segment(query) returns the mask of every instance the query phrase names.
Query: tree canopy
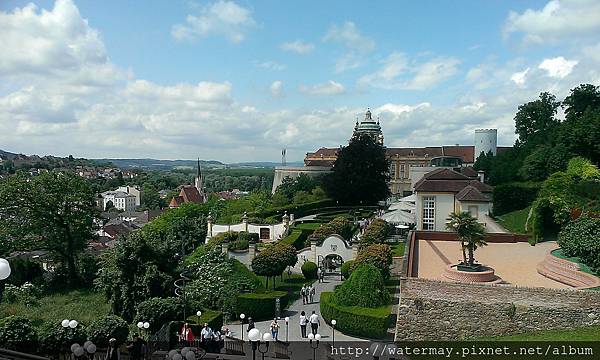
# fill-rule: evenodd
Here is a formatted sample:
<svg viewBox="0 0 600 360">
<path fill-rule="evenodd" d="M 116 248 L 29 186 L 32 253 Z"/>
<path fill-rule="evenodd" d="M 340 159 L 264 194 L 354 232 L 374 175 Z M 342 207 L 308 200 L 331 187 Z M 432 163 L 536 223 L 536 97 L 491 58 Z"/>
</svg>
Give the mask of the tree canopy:
<svg viewBox="0 0 600 360">
<path fill-rule="evenodd" d="M 78 279 L 76 261 L 78 256 L 86 247 L 88 242 L 94 238 L 94 221 L 99 213 L 96 208 L 95 195 L 84 179 L 72 173 L 47 172 L 31 179 L 22 175 L 9 176 L 0 183 L 0 239 L 7 242 L 9 250 L 15 249 L 18 241 L 18 250 L 48 250 L 54 259 L 67 269 L 69 280 L 73 285 Z"/>
<path fill-rule="evenodd" d="M 352 139 L 348 145 L 340 150 L 333 167 L 332 174 L 326 176 L 324 183 L 327 194 L 333 199 L 342 204 L 373 204 L 386 198 L 389 194 L 388 182 L 389 178 L 389 163 L 386 157 L 384 147 L 378 144 L 369 136 L 364 134 Z"/>
</svg>

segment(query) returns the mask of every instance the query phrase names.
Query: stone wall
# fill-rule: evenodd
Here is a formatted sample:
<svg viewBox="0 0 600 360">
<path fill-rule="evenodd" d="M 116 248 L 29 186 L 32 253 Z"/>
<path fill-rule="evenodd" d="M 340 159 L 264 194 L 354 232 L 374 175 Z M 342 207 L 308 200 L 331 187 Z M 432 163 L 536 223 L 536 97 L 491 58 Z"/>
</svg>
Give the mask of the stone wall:
<svg viewBox="0 0 600 360">
<path fill-rule="evenodd" d="M 396 332 L 396 341 L 413 340 L 449 340 L 472 339 L 484 337 L 551 329 L 565 329 L 586 326 L 600 323 L 600 292 L 588 291 L 561 290 L 538 288 L 526 288 L 502 285 L 481 285 L 445 282 L 413 278 L 401 280 L 401 300 L 398 309 Z"/>
</svg>

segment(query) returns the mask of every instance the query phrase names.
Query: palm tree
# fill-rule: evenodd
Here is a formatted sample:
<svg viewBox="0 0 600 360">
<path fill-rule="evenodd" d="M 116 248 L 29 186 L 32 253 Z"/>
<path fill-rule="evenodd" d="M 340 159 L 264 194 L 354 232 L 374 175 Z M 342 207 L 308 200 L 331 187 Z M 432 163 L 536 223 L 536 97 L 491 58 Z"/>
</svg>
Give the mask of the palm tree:
<svg viewBox="0 0 600 360">
<path fill-rule="evenodd" d="M 474 255 L 475 250 L 479 247 L 487 245 L 485 241 L 485 228 L 468 212 L 452 212 L 447 220 L 446 227 L 448 230 L 456 232 L 461 243 L 461 247 L 463 255 L 463 264 L 473 266 L 475 260 Z M 467 255 L 466 251 L 468 251 L 468 260 Z"/>
</svg>

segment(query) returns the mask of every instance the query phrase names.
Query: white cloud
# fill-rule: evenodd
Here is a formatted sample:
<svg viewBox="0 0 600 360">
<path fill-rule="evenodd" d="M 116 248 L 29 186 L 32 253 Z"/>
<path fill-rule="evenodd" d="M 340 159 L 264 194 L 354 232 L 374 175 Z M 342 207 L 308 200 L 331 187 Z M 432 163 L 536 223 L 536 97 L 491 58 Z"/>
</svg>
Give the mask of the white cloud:
<svg viewBox="0 0 600 360">
<path fill-rule="evenodd" d="M 416 90 L 423 90 L 431 88 L 456 74 L 459 60 L 453 57 L 438 57 L 422 63 L 412 62 L 402 53 L 394 52 L 382 61 L 382 67 L 376 72 L 363 76 L 358 80 L 359 85 L 387 89 Z"/>
<path fill-rule="evenodd" d="M 362 34 L 354 23 L 350 21 L 346 21 L 343 25 L 339 26 L 335 24 L 331 26 L 323 38 L 323 42 L 329 42 L 341 44 L 346 48 L 346 53 L 337 59 L 335 65 L 335 72 L 338 73 L 357 68 L 363 65 L 365 61 L 365 55 L 375 49 L 375 41 L 371 38 Z"/>
<path fill-rule="evenodd" d="M 250 10 L 239 5 L 232 1 L 221 0 L 201 8 L 199 16 L 188 15 L 184 24 L 177 24 L 172 27 L 171 34 L 176 40 L 194 40 L 208 36 L 211 34 L 220 34 L 225 35 L 232 43 L 239 43 L 244 40 L 247 30 L 256 26 L 256 22 L 253 18 Z"/>
<path fill-rule="evenodd" d="M 269 88 L 270 91 L 273 96 L 277 96 L 281 95 L 283 85 L 282 81 L 278 80 L 272 83 Z"/>
<path fill-rule="evenodd" d="M 324 41 L 329 42 L 328 41 L 340 43 L 349 49 L 362 53 L 366 53 L 372 51 L 375 47 L 375 41 L 369 37 L 362 34 L 354 23 L 350 21 L 346 21 L 341 27 L 335 24 L 330 27 L 323 39 Z"/>
<path fill-rule="evenodd" d="M 568 60 L 561 56 L 555 58 L 545 59 L 539 64 L 538 68 L 542 69 L 547 71 L 548 76 L 561 79 L 565 77 L 571 73 L 573 69 L 579 62 L 575 60 Z"/>
<path fill-rule="evenodd" d="M 572 42 L 578 39 L 594 38 L 600 30 L 600 3 L 596 0 L 551 0 L 541 9 L 527 9 L 522 13 L 511 11 L 505 24 L 504 29 L 505 36 L 508 36 L 513 33 L 519 33 L 523 35 L 523 41 L 526 43 L 544 43 L 564 40 Z"/>
<path fill-rule="evenodd" d="M 272 71 L 281 71 L 286 69 L 287 67 L 286 65 L 282 64 L 272 61 L 265 61 L 263 62 L 256 62 L 255 64 L 257 67 Z"/>
<path fill-rule="evenodd" d="M 342 94 L 346 91 L 343 85 L 332 80 L 330 80 L 324 83 L 311 86 L 309 87 L 303 86 L 299 89 L 306 93 L 313 95 L 325 96 Z"/>
<path fill-rule="evenodd" d="M 297 41 L 289 42 L 285 42 L 280 45 L 280 48 L 285 51 L 296 52 L 294 53 L 301 54 L 307 54 L 313 51 L 315 48 L 314 44 L 301 41 L 302 40 L 295 40 Z"/>
<path fill-rule="evenodd" d="M 528 73 L 530 69 L 528 68 L 526 68 L 526 69 L 520 72 L 515 72 L 515 73 L 511 75 L 510 79 L 516 84 L 518 85 L 522 85 L 525 83 L 527 76 Z"/>
</svg>

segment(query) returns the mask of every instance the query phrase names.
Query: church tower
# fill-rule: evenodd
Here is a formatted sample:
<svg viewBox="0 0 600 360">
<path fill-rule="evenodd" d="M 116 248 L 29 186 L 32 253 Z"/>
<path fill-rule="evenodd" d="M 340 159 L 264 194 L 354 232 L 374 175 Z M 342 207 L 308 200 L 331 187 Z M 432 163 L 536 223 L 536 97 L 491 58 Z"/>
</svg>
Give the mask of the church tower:
<svg viewBox="0 0 600 360">
<path fill-rule="evenodd" d="M 384 138 L 379 121 L 379 118 L 376 123 L 372 116 L 370 109 L 367 109 L 364 119 L 360 122 L 357 121 L 354 130 L 353 134 L 353 138 L 365 134 L 369 135 L 375 142 L 383 146 L 383 142 Z"/>
<path fill-rule="evenodd" d="M 197 174 L 194 181 L 194 185 L 198 192 L 202 200 L 202 202 L 206 202 L 207 198 L 204 187 L 204 174 L 203 176 L 201 169 L 200 160 L 198 157 L 197 164 Z"/>
</svg>

